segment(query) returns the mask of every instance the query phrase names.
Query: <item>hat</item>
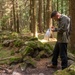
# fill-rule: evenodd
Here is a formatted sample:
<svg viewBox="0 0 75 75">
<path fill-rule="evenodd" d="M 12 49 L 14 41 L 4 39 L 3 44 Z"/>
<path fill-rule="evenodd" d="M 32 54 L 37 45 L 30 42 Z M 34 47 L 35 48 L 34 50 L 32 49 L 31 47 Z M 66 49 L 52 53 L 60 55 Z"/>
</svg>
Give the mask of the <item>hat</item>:
<svg viewBox="0 0 75 75">
<path fill-rule="evenodd" d="M 53 18 L 57 13 L 57 11 L 53 11 L 51 14 L 51 18 Z"/>
</svg>

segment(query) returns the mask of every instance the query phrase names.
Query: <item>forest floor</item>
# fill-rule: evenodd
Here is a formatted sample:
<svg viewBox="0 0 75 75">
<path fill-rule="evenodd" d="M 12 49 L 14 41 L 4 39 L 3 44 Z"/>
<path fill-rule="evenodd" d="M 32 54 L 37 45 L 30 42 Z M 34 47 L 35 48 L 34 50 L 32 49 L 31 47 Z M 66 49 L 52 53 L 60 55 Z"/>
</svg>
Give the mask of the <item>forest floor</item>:
<svg viewBox="0 0 75 75">
<path fill-rule="evenodd" d="M 0 75 L 53 75 L 53 73 L 60 69 L 61 71 L 60 61 L 58 67 L 56 69 L 48 68 L 47 69 L 47 64 L 51 63 L 51 57 L 49 58 L 42 58 L 42 59 L 37 61 L 36 64 L 36 68 L 28 67 L 24 70 L 22 72 L 21 66 L 20 68 L 19 64 L 15 65 L 12 65 L 13 68 L 9 68 L 10 66 L 3 64 L 1 64 L 1 61 L 0 62 Z M 10 57 L 11 54 L 10 54 L 12 50 L 18 50 L 18 48 L 14 47 L 16 48 L 5 47 L 5 48 L 1 46 L 1 43 L 0 45 L 0 60 L 2 59 L 3 58 Z M 53 39 L 49 39 L 49 41 L 46 41 L 49 43 L 53 46 L 55 45 L 55 43 L 56 39 L 54 37 Z M 46 42 L 45 40 L 39 40 L 42 42 Z M 43 37 L 39 37 L 42 39 L 43 39 Z"/>
<path fill-rule="evenodd" d="M 28 67 L 24 70 L 22 71 L 21 67 L 17 66 L 20 64 L 15 65 L 14 64 L 12 69 L 9 69 L 9 66 L 2 64 L 4 65 L 1 65 L 0 64 L 0 68 L 1 66 L 4 68 L 2 69 L 1 67 L 0 70 L 0 75 L 53 75 L 53 73 L 60 69 L 61 69 L 60 62 L 59 63 L 58 67 L 56 69 L 48 68 L 47 69 L 47 64 L 51 63 L 51 57 L 49 58 L 42 58 L 42 59 L 37 61 L 36 64 L 36 68 Z M 0 60 L 1 58 L 10 57 L 10 54 L 11 50 L 14 50 L 12 49 L 17 50 L 17 48 L 14 48 L 6 47 L 4 48 L 0 48 Z M 54 42 L 52 43 L 50 43 L 54 45 L 56 43 Z M 54 41 L 51 39 L 50 39 L 50 40 Z M 5 67 L 7 69 L 4 69 Z M 55 42 L 55 39 L 54 40 Z M 1 62 L 0 61 L 0 63 L 1 63 Z M 7 71 L 6 72 L 6 70 L 7 70 Z M 10 72 L 7 72 L 8 71 Z"/>
<path fill-rule="evenodd" d="M 61 70 L 60 62 L 57 68 L 56 69 L 48 68 L 47 69 L 47 64 L 49 64 L 51 60 L 50 58 L 44 58 L 39 61 L 37 61 L 37 67 L 35 68 L 29 67 L 25 70 L 23 71 L 17 66 L 19 65 L 15 65 L 13 71 L 9 73 L 4 72 L 6 71 L 1 70 L 0 71 L 1 71 L 0 74 L 1 75 L 53 75 L 54 72 L 58 70 Z"/>
</svg>

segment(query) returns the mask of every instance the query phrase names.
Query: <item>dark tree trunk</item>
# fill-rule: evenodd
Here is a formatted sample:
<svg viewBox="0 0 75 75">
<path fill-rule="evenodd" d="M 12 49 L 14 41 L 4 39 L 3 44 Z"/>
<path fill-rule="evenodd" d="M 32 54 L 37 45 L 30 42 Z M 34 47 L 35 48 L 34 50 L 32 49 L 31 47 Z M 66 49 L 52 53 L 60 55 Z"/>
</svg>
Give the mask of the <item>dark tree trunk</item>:
<svg viewBox="0 0 75 75">
<path fill-rule="evenodd" d="M 69 0 L 70 2 L 69 1 L 70 5 L 70 10 L 71 22 L 71 33 L 70 38 L 71 48 L 71 52 L 73 52 L 74 54 L 75 50 L 75 5 L 74 0 Z"/>
<path fill-rule="evenodd" d="M 39 7 L 38 18 L 38 22 L 39 32 L 42 33 L 42 0 L 39 0 Z"/>
</svg>

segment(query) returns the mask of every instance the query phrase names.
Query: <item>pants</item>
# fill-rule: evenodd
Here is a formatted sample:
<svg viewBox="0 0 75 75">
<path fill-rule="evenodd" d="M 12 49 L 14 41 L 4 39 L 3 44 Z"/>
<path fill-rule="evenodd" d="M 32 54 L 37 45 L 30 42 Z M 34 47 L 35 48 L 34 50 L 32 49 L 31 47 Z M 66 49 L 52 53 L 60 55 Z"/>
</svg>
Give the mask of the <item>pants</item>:
<svg viewBox="0 0 75 75">
<path fill-rule="evenodd" d="M 56 66 L 57 66 L 57 62 L 58 63 L 57 61 L 59 54 L 61 59 L 61 63 L 62 69 L 65 69 L 66 68 L 68 64 L 67 55 L 67 43 L 59 43 L 57 42 L 54 49 L 53 53 L 52 64 Z"/>
</svg>

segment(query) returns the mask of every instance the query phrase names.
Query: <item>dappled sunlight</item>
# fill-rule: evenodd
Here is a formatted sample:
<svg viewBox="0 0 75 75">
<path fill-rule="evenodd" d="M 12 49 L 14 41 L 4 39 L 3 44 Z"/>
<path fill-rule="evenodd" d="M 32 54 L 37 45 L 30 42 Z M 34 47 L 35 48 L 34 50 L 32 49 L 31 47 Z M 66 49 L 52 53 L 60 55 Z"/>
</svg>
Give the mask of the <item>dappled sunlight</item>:
<svg viewBox="0 0 75 75">
<path fill-rule="evenodd" d="M 56 42 L 58 40 L 55 38 L 49 38 L 49 41 L 52 41 Z"/>
<path fill-rule="evenodd" d="M 43 43 L 46 42 L 56 42 L 58 40 L 55 38 L 50 38 L 48 40 L 46 39 L 39 40 L 41 39 L 38 40 Z"/>
<path fill-rule="evenodd" d="M 47 42 L 49 41 L 44 39 L 40 40 L 40 39 L 38 40 L 43 43 L 46 42 Z"/>
</svg>

